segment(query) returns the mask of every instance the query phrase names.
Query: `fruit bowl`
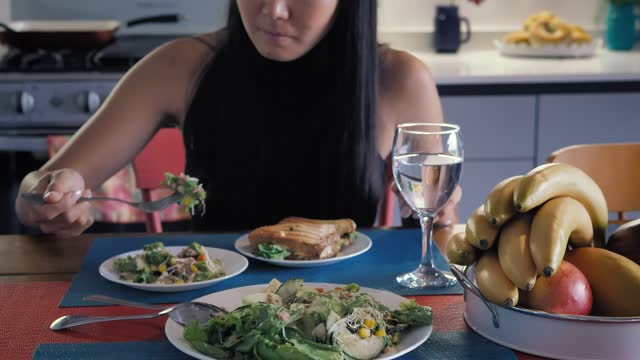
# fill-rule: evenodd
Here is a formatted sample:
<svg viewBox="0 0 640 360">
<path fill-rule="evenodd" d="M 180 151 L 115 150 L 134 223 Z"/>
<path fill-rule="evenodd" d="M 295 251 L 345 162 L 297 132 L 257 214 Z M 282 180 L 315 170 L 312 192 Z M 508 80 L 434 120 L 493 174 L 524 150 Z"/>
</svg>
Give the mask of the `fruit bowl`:
<svg viewBox="0 0 640 360">
<path fill-rule="evenodd" d="M 515 350 L 540 356 L 561 359 L 638 359 L 640 351 L 640 317 L 611 317 L 560 315 L 515 307 L 509 308 L 490 303 L 480 293 L 475 282 L 475 265 L 468 266 L 464 272 L 452 264 L 451 269 L 465 289 L 464 298 L 465 303 L 464 318 L 467 324 L 479 334 L 492 341 Z"/>
</svg>

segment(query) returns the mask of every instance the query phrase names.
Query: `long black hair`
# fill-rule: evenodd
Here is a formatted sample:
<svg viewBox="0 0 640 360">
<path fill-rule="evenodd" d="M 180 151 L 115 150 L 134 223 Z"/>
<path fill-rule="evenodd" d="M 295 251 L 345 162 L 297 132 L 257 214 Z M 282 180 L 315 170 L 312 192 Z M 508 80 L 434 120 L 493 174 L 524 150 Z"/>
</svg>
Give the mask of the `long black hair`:
<svg viewBox="0 0 640 360">
<path fill-rule="evenodd" d="M 330 29 L 321 41 L 301 58 L 288 62 L 271 61 L 260 55 L 251 41 L 244 27 L 236 2 L 232 0 L 230 4 L 225 40 L 218 50 L 201 82 L 200 93 L 207 95 L 209 103 L 192 111 L 204 113 L 213 120 L 207 132 L 222 134 L 241 131 L 246 144 L 256 144 L 251 151 L 259 153 L 264 161 L 253 161 L 254 172 L 245 176 L 267 172 L 278 175 L 273 164 L 274 158 L 289 157 L 291 163 L 307 162 L 306 158 L 294 151 L 289 151 L 279 143 L 288 143 L 291 147 L 310 148 L 304 139 L 296 139 L 290 134 L 288 138 L 264 139 L 264 133 L 274 137 L 293 126 L 302 133 L 315 124 L 316 138 L 328 137 L 323 141 L 338 143 L 328 148 L 317 139 L 312 139 L 325 154 L 306 154 L 328 169 L 341 172 L 332 174 L 332 179 L 338 178 L 337 199 L 352 199 L 355 192 L 358 199 L 379 200 L 382 193 L 384 164 L 376 148 L 375 129 L 379 74 L 379 58 L 377 38 L 377 2 L 370 0 L 339 0 Z M 211 161 L 233 167 L 235 163 L 220 157 L 219 152 L 197 150 L 202 162 Z M 343 202 L 332 207 L 338 215 L 349 216 L 365 210 L 353 208 Z M 262 130 L 243 132 L 238 122 L 244 121 L 252 126 L 262 126 Z M 206 138 L 199 142 L 215 142 L 215 138 Z M 334 165 L 322 164 L 330 158 Z M 213 117 L 227 119 L 222 122 L 214 120 Z M 252 153 L 241 155 L 256 158 Z"/>
<path fill-rule="evenodd" d="M 327 41 L 334 43 L 313 54 L 315 63 L 319 66 L 326 64 L 329 57 L 333 58 L 337 68 L 331 70 L 338 73 L 345 94 L 352 95 L 343 99 L 343 106 L 336 109 L 337 116 L 345 116 L 345 131 L 340 145 L 344 154 L 351 154 L 351 164 L 344 169 L 349 177 L 356 181 L 356 186 L 378 194 L 381 190 L 377 180 L 381 173 L 375 141 L 375 130 L 379 74 L 379 61 L 377 35 L 377 2 L 373 0 L 339 0 L 332 28 L 327 36 Z M 231 1 L 227 20 L 228 46 L 236 50 L 244 48 L 241 44 L 245 45 L 250 40 L 243 25 L 236 1 Z M 330 49 L 339 50 L 332 53 Z"/>
</svg>

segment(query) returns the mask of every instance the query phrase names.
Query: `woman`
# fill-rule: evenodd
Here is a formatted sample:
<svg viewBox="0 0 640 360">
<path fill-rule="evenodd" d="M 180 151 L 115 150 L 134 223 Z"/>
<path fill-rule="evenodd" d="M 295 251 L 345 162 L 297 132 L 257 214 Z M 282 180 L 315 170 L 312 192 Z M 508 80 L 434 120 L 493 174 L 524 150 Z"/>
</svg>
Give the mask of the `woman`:
<svg viewBox="0 0 640 360">
<path fill-rule="evenodd" d="M 376 4 L 369 0 L 237 0 L 230 5 L 226 31 L 172 41 L 149 54 L 127 73 L 98 112 L 79 130 L 66 147 L 40 169 L 26 175 L 19 192 L 44 192 L 47 204 L 37 206 L 16 198 L 16 212 L 23 223 L 39 227 L 45 233 L 76 236 L 93 223 L 88 202 L 75 203 L 80 195 L 89 196 L 91 190 L 132 159 L 160 127 L 170 122 L 182 128 L 187 149 L 187 174 L 200 178 L 208 193 L 206 215 L 194 218 L 195 230 L 238 230 L 275 222 L 288 215 L 322 218 L 352 217 L 361 226 L 372 226 L 382 191 L 383 167 L 392 147 L 394 129 L 398 123 L 443 121 L 438 94 L 428 70 L 420 61 L 405 53 L 378 46 L 376 38 Z M 450 221 L 460 190 L 440 215 L 442 221 Z"/>
</svg>

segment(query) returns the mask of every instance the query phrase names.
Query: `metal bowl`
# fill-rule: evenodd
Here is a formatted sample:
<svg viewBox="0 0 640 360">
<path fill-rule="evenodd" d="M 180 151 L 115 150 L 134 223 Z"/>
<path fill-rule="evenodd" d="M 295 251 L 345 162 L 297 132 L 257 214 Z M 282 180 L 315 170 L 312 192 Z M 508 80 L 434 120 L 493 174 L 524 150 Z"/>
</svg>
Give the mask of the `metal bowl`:
<svg viewBox="0 0 640 360">
<path fill-rule="evenodd" d="M 465 304 L 464 319 L 471 328 L 489 340 L 515 350 L 540 356 L 561 359 L 599 359 L 635 360 L 640 359 L 640 317 L 612 317 L 560 315 L 515 307 L 509 308 L 491 303 L 483 297 L 475 284 L 475 266 L 468 266 L 464 272 L 452 265 L 451 269 L 465 289 L 464 298 Z"/>
</svg>

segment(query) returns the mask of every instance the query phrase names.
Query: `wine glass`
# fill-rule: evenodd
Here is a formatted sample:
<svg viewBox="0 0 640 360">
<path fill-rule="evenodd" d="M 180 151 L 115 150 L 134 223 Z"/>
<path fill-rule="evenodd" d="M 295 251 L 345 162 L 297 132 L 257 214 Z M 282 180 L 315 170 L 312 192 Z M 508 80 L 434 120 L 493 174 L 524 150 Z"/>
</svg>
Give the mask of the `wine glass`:
<svg viewBox="0 0 640 360">
<path fill-rule="evenodd" d="M 392 167 L 395 180 L 404 199 L 419 217 L 422 229 L 422 257 L 419 267 L 413 271 L 398 275 L 395 280 L 403 286 L 411 288 L 435 288 L 451 286 L 456 284 L 456 279 L 451 273 L 438 270 L 434 267 L 432 247 L 432 232 L 433 218 L 448 200 L 458 184 L 462 172 L 463 148 L 459 126 L 453 124 L 439 123 L 406 123 L 397 126 L 394 139 L 392 154 Z"/>
</svg>

